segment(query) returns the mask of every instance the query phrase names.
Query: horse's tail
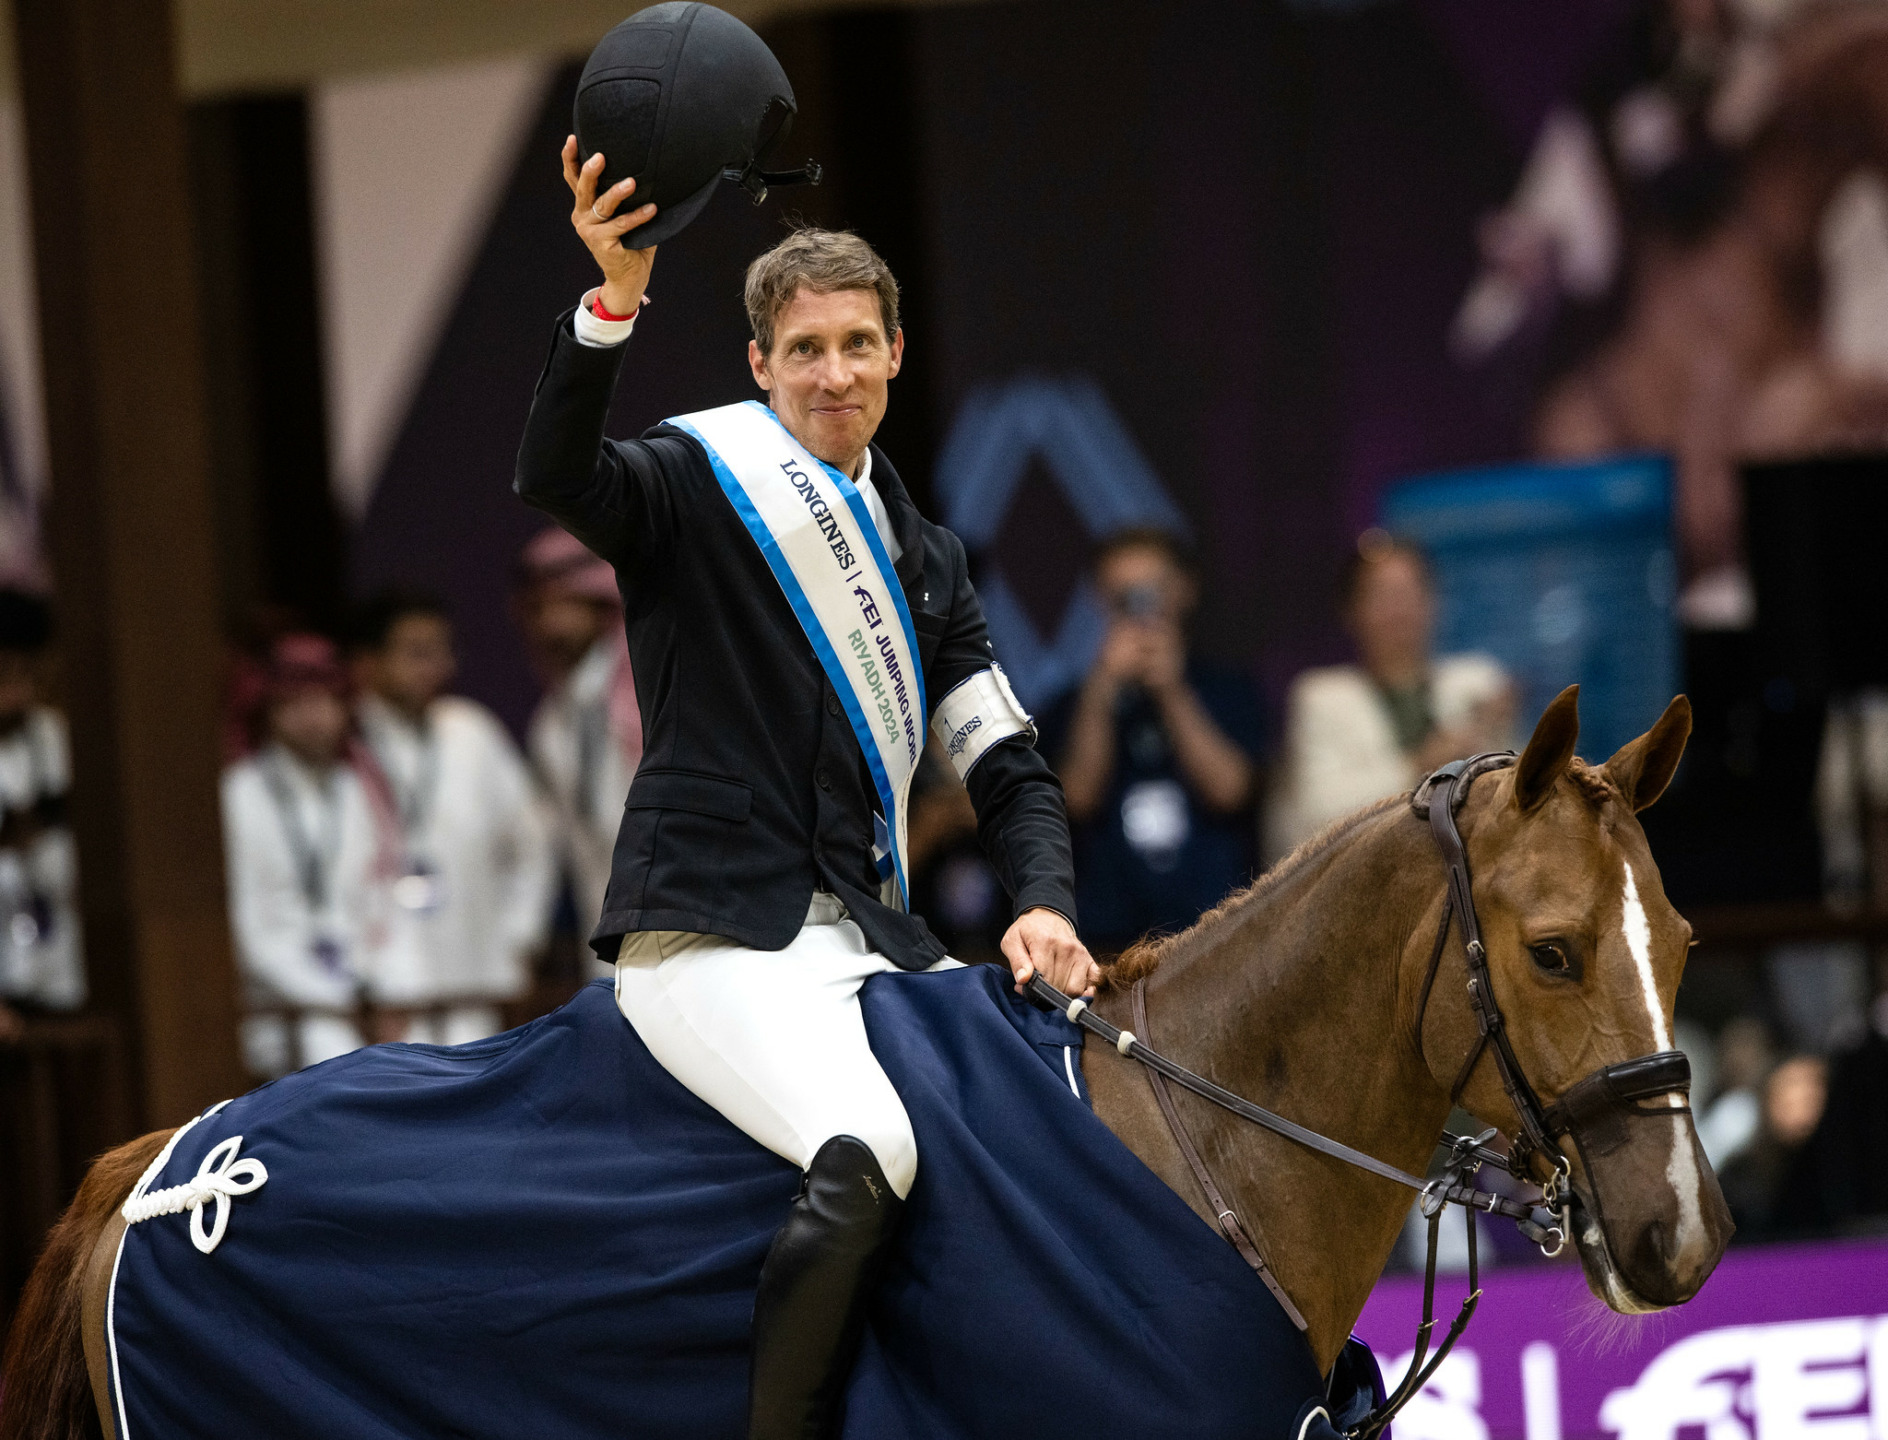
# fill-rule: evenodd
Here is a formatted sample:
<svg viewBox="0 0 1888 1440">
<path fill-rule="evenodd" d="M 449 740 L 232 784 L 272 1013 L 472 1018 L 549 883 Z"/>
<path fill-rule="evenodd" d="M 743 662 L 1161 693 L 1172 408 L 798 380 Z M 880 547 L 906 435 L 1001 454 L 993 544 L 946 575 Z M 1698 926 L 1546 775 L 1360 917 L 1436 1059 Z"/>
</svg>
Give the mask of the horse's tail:
<svg viewBox="0 0 1888 1440">
<path fill-rule="evenodd" d="M 103 1433 L 94 1403 L 83 1344 L 82 1317 L 89 1260 L 107 1224 L 172 1132 L 154 1132 L 105 1153 L 93 1163 L 71 1204 L 52 1230 L 21 1297 L 0 1362 L 0 1440 L 99 1440 Z"/>
</svg>

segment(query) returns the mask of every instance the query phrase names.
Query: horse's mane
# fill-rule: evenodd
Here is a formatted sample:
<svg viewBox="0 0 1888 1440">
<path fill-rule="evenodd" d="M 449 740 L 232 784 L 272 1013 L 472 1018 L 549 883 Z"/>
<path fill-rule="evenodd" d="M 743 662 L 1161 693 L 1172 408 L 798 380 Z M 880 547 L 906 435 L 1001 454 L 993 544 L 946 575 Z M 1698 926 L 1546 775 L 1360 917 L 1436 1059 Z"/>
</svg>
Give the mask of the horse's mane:
<svg viewBox="0 0 1888 1440">
<path fill-rule="evenodd" d="M 1307 839 L 1245 887 L 1232 893 L 1186 930 L 1174 934 L 1143 939 L 1129 948 L 1113 963 L 1103 967 L 1102 991 L 1123 990 L 1151 974 L 1168 956 L 1184 946 L 1210 942 L 1231 926 L 1246 909 L 1267 897 L 1346 838 L 1363 823 L 1396 806 L 1408 804 L 1408 793 L 1400 792 L 1337 819 Z"/>
<path fill-rule="evenodd" d="M 0 1437 L 11 1440 L 95 1440 L 101 1433 L 84 1349 L 82 1327 L 85 1290 L 92 1251 L 115 1213 L 172 1132 L 154 1132 L 107 1152 L 92 1164 L 76 1195 L 46 1239 L 38 1261 L 22 1293 L 6 1341 L 0 1391 Z"/>
<path fill-rule="evenodd" d="M 1337 819 L 1299 845 L 1250 884 L 1230 895 L 1186 930 L 1171 935 L 1146 938 L 1133 945 L 1111 964 L 1103 967 L 1102 991 L 1124 991 L 1149 975 L 1178 950 L 1215 941 L 1250 906 L 1264 899 L 1345 839 L 1362 824 L 1395 807 L 1409 804 L 1409 792 L 1400 792 Z M 1597 809 L 1609 801 L 1625 804 L 1620 791 L 1602 766 L 1593 766 L 1575 757 L 1564 773 L 1581 797 Z"/>
</svg>

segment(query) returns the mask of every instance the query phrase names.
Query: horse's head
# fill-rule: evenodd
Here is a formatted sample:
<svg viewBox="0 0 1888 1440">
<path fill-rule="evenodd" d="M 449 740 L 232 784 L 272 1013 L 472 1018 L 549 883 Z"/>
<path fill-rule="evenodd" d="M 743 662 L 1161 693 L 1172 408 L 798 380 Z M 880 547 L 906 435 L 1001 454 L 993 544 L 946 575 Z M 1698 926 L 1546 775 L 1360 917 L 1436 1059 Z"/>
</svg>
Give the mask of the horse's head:
<svg viewBox="0 0 1888 1440">
<path fill-rule="evenodd" d="M 1546 1107 L 1607 1066 L 1672 1050 L 1672 1010 L 1690 943 L 1691 929 L 1668 902 L 1636 813 L 1655 801 L 1674 773 L 1691 728 L 1690 703 L 1676 698 L 1656 724 L 1597 768 L 1576 759 L 1577 686 L 1550 704 L 1518 762 L 1475 785 L 1461 818 L 1494 993 L 1521 1071 Z M 1606 1077 L 1581 1089 L 1563 1110 L 1575 1117 L 1571 1130 L 1557 1138 L 1571 1168 L 1574 1237 L 1593 1292 L 1619 1313 L 1638 1313 L 1683 1302 L 1696 1293 L 1719 1259 L 1734 1227 L 1698 1140 L 1684 1092 L 1656 1093 Z M 1424 1057 L 1441 1083 L 1451 1085 L 1477 1034 L 1465 1006 L 1431 1004 L 1423 1036 Z M 1518 1112 L 1503 1090 L 1493 1053 L 1483 1053 L 1461 1094 L 1461 1103 L 1484 1122 L 1516 1135 Z M 1549 1178 L 1550 1161 L 1534 1156 L 1535 1179 Z"/>
</svg>

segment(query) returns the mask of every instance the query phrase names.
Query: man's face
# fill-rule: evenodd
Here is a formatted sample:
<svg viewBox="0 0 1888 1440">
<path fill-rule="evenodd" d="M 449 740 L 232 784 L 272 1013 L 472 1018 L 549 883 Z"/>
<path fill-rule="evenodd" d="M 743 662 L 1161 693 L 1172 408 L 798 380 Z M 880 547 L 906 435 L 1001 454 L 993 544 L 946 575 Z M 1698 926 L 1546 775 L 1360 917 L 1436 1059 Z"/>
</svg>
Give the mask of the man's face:
<svg viewBox="0 0 1888 1440">
<path fill-rule="evenodd" d="M 1136 544 L 1113 551 L 1104 559 L 1097 574 L 1098 586 L 1111 614 L 1118 619 L 1146 623 L 1179 623 L 1191 608 L 1193 597 L 1191 580 L 1162 549 L 1152 545 Z"/>
<path fill-rule="evenodd" d="M 443 692 L 457 670 L 450 626 L 443 617 L 416 612 L 399 618 L 389 630 L 384 647 L 368 655 L 363 678 L 371 688 L 395 706 L 417 715 Z"/>
<path fill-rule="evenodd" d="M 323 766 L 335 763 L 339 758 L 349 723 L 348 709 L 340 698 L 327 689 L 311 687 L 292 692 L 276 701 L 270 711 L 270 727 L 272 736 L 310 765 Z"/>
<path fill-rule="evenodd" d="M 900 371 L 903 345 L 902 330 L 887 340 L 876 293 L 857 289 L 818 293 L 802 287 L 776 317 L 773 350 L 764 356 L 756 343 L 750 342 L 749 361 L 756 382 L 768 393 L 770 406 L 789 431 L 816 457 L 850 474 L 882 420 L 888 400 L 888 381 Z"/>
</svg>

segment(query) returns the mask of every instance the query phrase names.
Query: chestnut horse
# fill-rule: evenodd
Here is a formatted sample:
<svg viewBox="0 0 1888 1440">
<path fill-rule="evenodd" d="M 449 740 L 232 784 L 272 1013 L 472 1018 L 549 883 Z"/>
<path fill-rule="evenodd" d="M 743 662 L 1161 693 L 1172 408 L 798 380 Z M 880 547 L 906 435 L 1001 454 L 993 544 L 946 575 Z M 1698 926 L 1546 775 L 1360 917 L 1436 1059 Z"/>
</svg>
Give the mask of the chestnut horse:
<svg viewBox="0 0 1888 1440">
<path fill-rule="evenodd" d="M 1426 1007 L 1421 1003 L 1447 886 L 1428 824 L 1399 796 L 1341 821 L 1181 935 L 1131 951 L 1112 971 L 1095 1006 L 1104 1017 L 1127 1026 L 1130 984 L 1144 978 L 1150 1044 L 1237 1093 L 1407 1171 L 1423 1172 L 1450 1111 L 1450 1090 L 1477 1040 L 1460 945 L 1446 949 Z M 1690 706 L 1678 698 L 1653 728 L 1597 768 L 1576 759 L 1577 695 L 1570 688 L 1549 707 L 1517 763 L 1479 778 L 1460 814 L 1492 979 L 1515 1052 L 1535 1089 L 1549 1103 L 1597 1068 L 1671 1048 L 1672 1008 L 1689 946 L 1689 928 L 1668 903 L 1635 813 L 1656 799 L 1673 774 L 1690 729 Z M 1286 1292 L 1302 1311 L 1319 1368 L 1330 1368 L 1393 1248 L 1410 1205 L 1408 1190 L 1256 1128 L 1182 1091 L 1174 1099 L 1200 1153 Z M 1571 1159 L 1576 1241 L 1592 1292 L 1620 1313 L 1644 1312 L 1690 1299 L 1713 1269 L 1733 1228 L 1680 1096 L 1670 1096 L 1671 1123 L 1629 1126 L 1623 1143 Z M 117 1209 L 167 1136 L 157 1132 L 101 1158 L 53 1235 L 28 1287 L 7 1348 L 0 1440 L 67 1440 L 112 1433 L 103 1383 L 104 1297 L 123 1222 Z M 1095 1044 L 1082 1061 L 1095 1108 L 1106 1124 L 1212 1226 L 1215 1221 L 1139 1065 Z M 1512 1131 L 1517 1119 L 1486 1056 L 1469 1073 L 1460 1102 L 1486 1124 Z"/>
</svg>

